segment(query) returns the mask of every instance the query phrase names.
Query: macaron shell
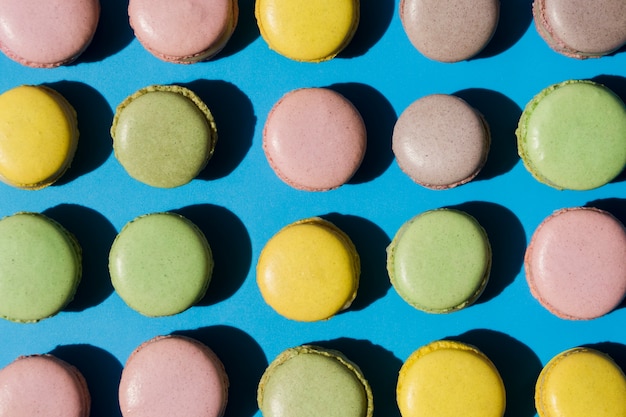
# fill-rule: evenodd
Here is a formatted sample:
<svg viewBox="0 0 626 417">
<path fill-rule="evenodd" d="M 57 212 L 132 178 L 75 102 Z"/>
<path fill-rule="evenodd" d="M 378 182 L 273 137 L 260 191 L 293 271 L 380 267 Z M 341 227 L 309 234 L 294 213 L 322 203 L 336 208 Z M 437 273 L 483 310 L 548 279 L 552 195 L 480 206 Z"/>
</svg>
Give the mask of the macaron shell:
<svg viewBox="0 0 626 417">
<path fill-rule="evenodd" d="M 359 0 L 256 0 L 255 5 L 255 14 L 261 35 L 268 44 L 271 49 L 293 60 L 308 62 L 319 62 L 332 59 L 348 45 L 357 29 L 360 15 L 360 7 Z"/>
<path fill-rule="evenodd" d="M 89 417 L 90 411 L 91 399 L 85 379 L 75 367 L 51 355 L 33 355 L 19 357 L 0 371 L 0 417 L 29 417 L 43 415 L 53 417 Z"/>
<path fill-rule="evenodd" d="M 587 320 L 599 317 L 610 312 L 620 304 L 626 293 L 626 232 L 622 224 L 607 212 L 592 208 L 573 208 L 559 210 L 548 217 L 540 224 L 534 233 L 525 255 L 525 266 L 526 278 L 533 296 L 549 311 L 561 318 L 575 320 Z"/>
<path fill-rule="evenodd" d="M 367 143 L 367 132 L 362 118 L 357 109 L 341 94 L 326 88 L 302 88 L 287 93 L 274 105 L 267 118 L 263 133 L 263 149 L 270 165 L 280 179 L 296 189 L 311 191 L 325 191 L 337 188 L 350 180 L 360 166 L 365 154 Z"/>
<path fill-rule="evenodd" d="M 401 0 L 400 5 L 400 15 L 403 27 L 412 45 L 425 56 L 433 60 L 443 62 L 457 62 L 469 59 L 476 55 L 489 43 L 498 25 L 500 9 L 500 0 Z"/>
<path fill-rule="evenodd" d="M 140 345 L 130 356 L 123 370 L 119 386 L 119 402 L 123 417 L 188 417 L 192 416 L 213 417 L 221 417 L 224 413 L 228 399 L 228 376 L 221 361 L 211 349 L 197 340 L 182 336 L 158 336 Z"/>
<path fill-rule="evenodd" d="M 617 364 L 607 355 L 593 349 L 580 347 L 565 351 L 551 359 L 541 372 L 536 385 L 535 402 L 539 417 L 587 417 L 592 415 L 596 417 L 613 417 L 626 415 L 626 378 Z"/>
<path fill-rule="evenodd" d="M 69 63 L 76 59 L 89 45 L 95 33 L 100 15 L 100 4 L 98 0 L 48 0 L 44 1 L 34 0 L 2 0 L 2 20 L 0 26 L 0 49 L 10 58 L 24 65 L 33 67 L 50 68 Z"/>
<path fill-rule="evenodd" d="M 64 174 L 73 159 L 78 143 L 78 132 L 76 112 L 63 96 L 49 87 L 24 85 L 7 91 L 0 95 L 0 180 L 15 187 L 27 189 L 40 189 L 53 183 Z"/>
<path fill-rule="evenodd" d="M 396 391 L 398 406 L 403 417 L 459 417 L 503 417 L 506 400 L 505 388 L 498 371 L 489 358 L 473 346 L 453 341 L 435 341 L 416 350 L 405 362 L 400 370 Z"/>
<path fill-rule="evenodd" d="M 236 26 L 238 17 L 238 2 L 234 0 L 186 0 L 173 2 L 168 0 L 130 0 L 128 8 L 130 23 L 138 39 L 146 49 L 156 56 L 166 61 L 182 63 L 192 63 L 207 59 L 218 53 L 225 45 L 230 38 Z"/>
</svg>

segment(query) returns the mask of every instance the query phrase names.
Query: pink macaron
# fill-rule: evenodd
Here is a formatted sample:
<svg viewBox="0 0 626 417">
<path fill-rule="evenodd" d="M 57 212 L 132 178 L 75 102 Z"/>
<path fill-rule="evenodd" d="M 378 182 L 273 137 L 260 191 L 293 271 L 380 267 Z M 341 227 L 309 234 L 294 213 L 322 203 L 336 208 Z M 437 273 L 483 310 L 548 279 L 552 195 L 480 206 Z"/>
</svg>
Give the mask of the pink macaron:
<svg viewBox="0 0 626 417">
<path fill-rule="evenodd" d="M 595 208 L 577 207 L 558 210 L 543 221 L 535 231 L 525 254 L 525 267 L 526 277 L 532 294 L 548 311 L 561 318 L 573 320 L 590 320 L 604 315 L 615 309 L 622 301 L 626 293 L 626 231 L 621 222 L 608 212 Z"/>
<path fill-rule="evenodd" d="M 0 371 L 0 417 L 26 417 L 41 416 L 90 417 L 91 398 L 85 379 L 78 369 L 72 365 L 50 354 L 40 355 L 21 356 Z"/>
<path fill-rule="evenodd" d="M 41 68 L 51 68 L 70 63 L 76 59 L 88 46 L 92 40 L 98 24 L 100 13 L 100 5 L 99 0 L 3 0 L 0 4 L 0 50 L 11 59 L 25 66 Z"/>
<path fill-rule="evenodd" d="M 130 23 L 139 42 L 153 55 L 164 61 L 183 64 L 190 64 L 210 59 L 221 51 L 233 34 L 238 20 L 238 2 L 234 0 L 129 0 L 128 12 Z"/>
<path fill-rule="evenodd" d="M 215 353 L 206 345 L 194 339 L 184 336 L 158 336 L 143 343 L 130 355 L 123 370 L 119 386 L 119 402 L 123 417 L 221 417 L 224 413 L 228 398 L 228 377 L 222 363 Z"/>
<path fill-rule="evenodd" d="M 364 122 L 359 112 L 351 102 L 338 92 L 327 88 L 301 88 L 287 93 L 273 106 L 267 118 L 263 133 L 263 148 L 269 164 L 279 178 L 295 189 L 310 191 L 325 191 L 337 188 L 349 181 L 359 168 L 364 157 L 367 143 L 367 134 Z"/>
</svg>

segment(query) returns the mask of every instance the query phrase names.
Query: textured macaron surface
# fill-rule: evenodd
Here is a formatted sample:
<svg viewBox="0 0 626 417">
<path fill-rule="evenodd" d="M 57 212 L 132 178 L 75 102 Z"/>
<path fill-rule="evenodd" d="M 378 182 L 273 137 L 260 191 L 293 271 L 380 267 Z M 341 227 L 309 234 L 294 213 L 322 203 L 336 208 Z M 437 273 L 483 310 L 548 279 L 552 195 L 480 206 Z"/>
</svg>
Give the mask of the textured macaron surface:
<svg viewBox="0 0 626 417">
<path fill-rule="evenodd" d="M 192 223 L 182 216 L 171 213 L 153 213 L 135 219 L 125 225 L 114 241 L 109 254 L 109 269 L 113 286 L 121 298 L 133 309 L 147 316 L 165 316 L 180 313 L 198 302 L 205 294 L 211 279 L 213 267 L 213 259 L 210 247 L 203 233 Z"/>
<path fill-rule="evenodd" d="M 454 311 L 470 305 L 479 297 L 487 283 L 491 265 L 491 248 L 485 231 L 472 216 L 462 211 L 450 209 L 439 209 L 425 212 L 406 222 L 398 231 L 387 250 L 387 267 L 393 287 L 404 300 L 416 308 L 430 313 L 444 313 Z"/>
<path fill-rule="evenodd" d="M 518 151 L 527 169 L 539 181 L 558 189 L 588 190 L 602 186 L 611 181 L 621 173 L 626 165 L 626 108 L 620 98 L 605 86 L 591 81 L 570 80 L 547 87 L 534 97 L 524 109 L 516 132 L 518 140 Z"/>
<path fill-rule="evenodd" d="M 591 348 L 574 348 L 561 353 L 553 358 L 543 369 L 537 381 L 535 395 L 536 408 L 540 417 L 584 417 L 592 415 L 598 417 L 613 417 L 626 415 L 626 378 L 622 370 L 608 355 Z"/>
<path fill-rule="evenodd" d="M 532 294 L 545 307 L 557 316 L 568 319 L 593 319 L 608 313 L 620 304 L 626 293 L 626 232 L 621 222 L 607 212 L 591 208 L 574 208 L 559 210 L 544 220 L 535 230 L 525 256 L 525 265 L 526 277 Z"/>
<path fill-rule="evenodd" d="M 455 417 L 459 416 L 472 417 L 502 417 L 505 410 L 506 398 L 505 387 L 498 371 L 492 362 L 480 351 L 472 346 L 452 341 L 435 341 L 416 350 L 405 362 L 400 370 L 396 392 L 398 406 L 403 417 Z"/>
<path fill-rule="evenodd" d="M 34 322 L 51 316 L 57 313 L 71 301 L 77 289 L 81 275 L 81 253 L 77 243 L 62 226 L 41 214 L 22 212 L 0 219 L 0 317 L 19 322 Z"/>
</svg>

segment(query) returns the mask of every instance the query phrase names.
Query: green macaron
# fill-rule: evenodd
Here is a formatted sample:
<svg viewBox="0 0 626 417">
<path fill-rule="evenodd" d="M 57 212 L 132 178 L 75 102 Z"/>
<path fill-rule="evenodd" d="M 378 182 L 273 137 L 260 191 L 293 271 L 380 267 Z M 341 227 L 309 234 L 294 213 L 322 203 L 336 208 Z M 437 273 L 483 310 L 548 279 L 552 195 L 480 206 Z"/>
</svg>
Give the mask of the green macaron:
<svg viewBox="0 0 626 417">
<path fill-rule="evenodd" d="M 480 296 L 488 282 L 491 266 L 491 247 L 486 232 L 474 217 L 465 212 L 454 209 L 437 209 L 421 213 L 405 223 L 398 231 L 387 249 L 387 268 L 392 285 L 403 300 L 417 309 L 430 313 L 449 313 L 469 306 Z"/>
<path fill-rule="evenodd" d="M 81 278 L 82 268 L 81 248 L 73 235 L 57 222 L 40 213 L 28 212 L 20 212 L 0 219 L 0 317 L 14 322 L 36 322 L 54 315 L 60 311 L 73 299 Z"/>
<path fill-rule="evenodd" d="M 626 108 L 620 98 L 604 85 L 589 80 L 569 80 L 545 88 L 528 103 L 521 115 L 516 133 L 519 154 L 527 170 L 540 182 L 557 189 L 584 190 L 594 189 L 610 182 L 620 174 L 626 165 Z"/>
</svg>

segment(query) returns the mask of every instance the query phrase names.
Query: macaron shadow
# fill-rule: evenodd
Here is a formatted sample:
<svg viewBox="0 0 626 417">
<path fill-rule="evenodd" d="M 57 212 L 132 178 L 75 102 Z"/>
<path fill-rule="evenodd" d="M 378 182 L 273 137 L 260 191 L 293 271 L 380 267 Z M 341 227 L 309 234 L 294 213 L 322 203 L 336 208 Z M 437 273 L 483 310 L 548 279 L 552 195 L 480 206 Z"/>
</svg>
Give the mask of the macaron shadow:
<svg viewBox="0 0 626 417">
<path fill-rule="evenodd" d="M 392 105 L 379 91 L 368 85 L 359 83 L 340 83 L 329 86 L 330 89 L 341 94 L 353 104 L 362 116 L 367 131 L 367 147 L 363 162 L 353 177 L 349 180 L 347 184 L 357 184 L 369 182 L 383 174 L 391 164 L 394 158 L 391 145 L 391 140 L 394 126 L 398 118 Z"/>
<path fill-rule="evenodd" d="M 359 340 L 343 337 L 338 339 L 306 343 L 329 349 L 338 350 L 359 367 L 371 387 L 374 401 L 374 417 L 400 417 L 400 413 L 396 403 L 396 388 L 398 375 L 403 361 L 386 349 L 367 340 Z"/>
<path fill-rule="evenodd" d="M 200 204 L 181 208 L 172 211 L 185 217 L 196 225 L 204 234 L 210 246 L 215 264 L 210 285 L 204 298 L 195 305 L 202 306 L 212 305 L 229 298 L 241 287 L 249 272 L 252 260 L 252 246 L 250 237 L 246 228 L 242 221 L 228 209 L 219 206 L 208 204 Z"/>
<path fill-rule="evenodd" d="M 44 84 L 65 97 L 76 111 L 79 134 L 78 145 L 71 165 L 63 176 L 51 186 L 66 184 L 100 167 L 108 158 L 112 152 L 111 137 L 109 133 L 113 112 L 105 98 L 94 88 L 84 83 L 67 81 Z"/>
<path fill-rule="evenodd" d="M 42 213 L 59 223 L 75 236 L 82 249 L 82 278 L 74 298 L 64 310 L 74 312 L 79 312 L 98 305 L 111 295 L 113 290 L 108 271 L 108 256 L 111 245 L 117 233 L 115 228 L 103 215 L 92 209 L 73 204 L 63 204 L 47 209 Z"/>
<path fill-rule="evenodd" d="M 209 108 L 215 120 L 217 128 L 218 139 L 214 153 L 204 170 L 199 174 L 197 178 L 208 181 L 226 177 L 241 163 L 251 147 L 257 120 L 251 100 L 235 85 L 225 81 L 217 80 L 198 80 L 179 84 L 191 90 L 199 96 Z"/>
<path fill-rule="evenodd" d="M 76 367 L 85 377 L 92 400 L 90 417 L 121 417 L 118 398 L 118 386 L 123 366 L 112 354 L 100 348 L 87 344 L 57 346 L 50 353 Z"/>
<path fill-rule="evenodd" d="M 510 171 L 519 160 L 515 132 L 522 110 L 514 101 L 502 94 L 492 90 L 476 88 L 457 91 L 454 95 L 464 100 L 482 114 L 489 126 L 491 138 L 490 150 L 485 165 L 473 181 L 487 180 L 504 174 Z"/>
<path fill-rule="evenodd" d="M 357 294 L 352 304 L 345 312 L 362 310 L 379 299 L 385 296 L 391 286 L 386 269 L 386 248 L 390 243 L 390 239 L 383 230 L 373 223 L 361 217 L 350 215 L 342 215 L 335 212 L 320 216 L 335 225 L 349 236 L 355 246 L 360 259 L 361 267 L 361 272 Z"/>
<path fill-rule="evenodd" d="M 490 202 L 472 201 L 451 207 L 465 212 L 473 216 L 486 231 L 492 250 L 492 263 L 489 281 L 484 291 L 474 304 L 481 304 L 494 298 L 513 282 L 522 269 L 527 242 L 524 227 L 516 215 L 506 207 Z"/>
<path fill-rule="evenodd" d="M 395 8 L 395 1 L 391 0 L 360 0 L 360 19 L 359 24 L 353 38 L 343 51 L 339 53 L 338 58 L 355 58 L 366 54 L 384 35 L 392 20 Z"/>
<path fill-rule="evenodd" d="M 472 58 L 471 60 L 492 57 L 502 53 L 509 49 L 519 41 L 525 34 L 533 20 L 532 11 L 532 4 L 533 0 L 500 0 L 500 16 L 497 28 L 491 40 L 479 54 Z"/>
<path fill-rule="evenodd" d="M 260 346 L 250 335 L 239 329 L 223 325 L 205 327 L 193 330 L 178 331 L 173 333 L 193 338 L 203 343 L 213 350 L 223 363 L 230 382 L 227 407 L 225 412 L 225 416 L 251 417 L 255 415 L 258 410 L 256 399 L 256 394 L 259 381 L 268 364 L 266 357 Z"/>
<path fill-rule="evenodd" d="M 128 12 L 128 0 L 100 0 L 101 8 L 101 12 L 99 22 L 92 42 L 73 64 L 76 65 L 85 62 L 99 62 L 110 56 L 115 54 L 123 49 L 133 41 L 134 35 L 129 23 Z"/>
<path fill-rule="evenodd" d="M 492 330 L 482 329 L 475 329 L 457 336 L 449 337 L 445 339 L 458 341 L 475 346 L 490 359 L 498 370 L 505 386 L 506 394 L 506 409 L 504 417 L 535 417 L 534 394 L 535 384 L 542 367 L 542 363 L 536 354 L 526 345 L 506 334 Z"/>
<path fill-rule="evenodd" d="M 214 61 L 229 57 L 243 50 L 260 36 L 260 32 L 258 28 L 254 12 L 255 6 L 255 0 L 238 0 L 239 13 L 237 25 L 230 39 L 221 52 L 220 52 L 208 61 Z"/>
</svg>

